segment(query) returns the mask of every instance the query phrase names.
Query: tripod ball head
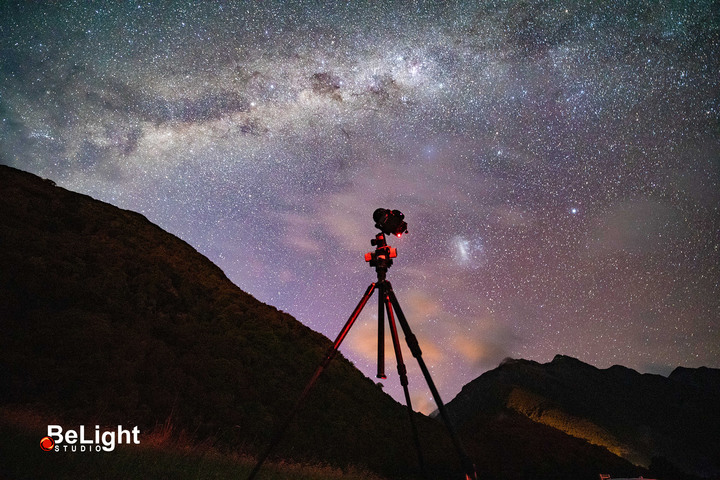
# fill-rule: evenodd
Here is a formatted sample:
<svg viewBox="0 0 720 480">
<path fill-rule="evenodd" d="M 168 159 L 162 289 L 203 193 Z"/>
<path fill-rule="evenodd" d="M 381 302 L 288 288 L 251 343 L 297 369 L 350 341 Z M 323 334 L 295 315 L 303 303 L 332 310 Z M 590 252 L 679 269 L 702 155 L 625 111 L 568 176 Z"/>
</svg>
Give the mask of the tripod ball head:
<svg viewBox="0 0 720 480">
<path fill-rule="evenodd" d="M 397 249 L 386 244 L 385 233 L 381 232 L 376 235 L 375 239 L 372 239 L 370 243 L 377 248 L 372 252 L 365 253 L 365 261 L 369 263 L 371 267 L 375 267 L 378 271 L 383 270 L 387 270 L 393 263 L 392 259 L 397 257 Z"/>
<path fill-rule="evenodd" d="M 404 220 L 404 214 L 397 210 L 392 210 L 379 208 L 374 211 L 373 216 L 376 228 L 379 228 L 383 233 L 397 235 L 399 238 L 402 234 L 407 233 L 407 224 Z"/>
</svg>

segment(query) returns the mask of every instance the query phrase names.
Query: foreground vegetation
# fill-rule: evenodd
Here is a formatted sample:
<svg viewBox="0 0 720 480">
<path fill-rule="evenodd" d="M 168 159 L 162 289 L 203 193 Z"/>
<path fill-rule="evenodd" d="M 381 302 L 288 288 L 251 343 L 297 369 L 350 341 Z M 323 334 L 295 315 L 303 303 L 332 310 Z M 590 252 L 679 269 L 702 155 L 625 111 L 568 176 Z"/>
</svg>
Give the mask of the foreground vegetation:
<svg viewBox="0 0 720 480">
<path fill-rule="evenodd" d="M 39 441 L 46 433 L 46 425 L 52 421 L 27 410 L 0 408 L 0 468 L 6 480 L 49 478 L 61 480 L 90 479 L 137 479 L 144 478 L 181 480 L 246 479 L 255 464 L 255 458 L 237 453 L 221 454 L 213 446 L 205 444 L 192 444 L 180 436 L 168 436 L 168 426 L 164 425 L 150 433 L 142 436 L 141 445 L 121 445 L 111 452 L 76 453 L 45 452 L 40 449 Z M 256 478 L 260 480 L 382 480 L 382 478 L 361 468 L 350 467 L 345 469 L 319 464 L 304 464 L 280 461 L 266 463 Z"/>
</svg>

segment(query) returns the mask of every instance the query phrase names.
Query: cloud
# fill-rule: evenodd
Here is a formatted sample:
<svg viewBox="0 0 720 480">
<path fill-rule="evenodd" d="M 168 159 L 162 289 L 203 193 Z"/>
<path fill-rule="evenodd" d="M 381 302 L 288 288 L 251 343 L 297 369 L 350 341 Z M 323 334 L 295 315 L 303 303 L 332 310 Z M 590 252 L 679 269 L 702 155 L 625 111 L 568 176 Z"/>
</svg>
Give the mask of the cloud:
<svg viewBox="0 0 720 480">
<path fill-rule="evenodd" d="M 321 223 L 329 234 L 337 241 L 341 247 L 351 251 L 370 250 L 369 242 L 374 234 L 372 219 L 372 214 L 375 208 L 367 199 L 368 195 L 357 195 L 353 190 L 337 193 L 331 193 L 322 200 L 318 208 L 318 214 Z"/>
<path fill-rule="evenodd" d="M 347 337 L 345 342 L 347 347 L 366 361 L 375 361 L 377 358 L 378 340 L 377 325 L 377 316 L 373 314 L 373 318 L 364 317 L 357 320 Z M 393 348 L 390 336 L 386 334 L 384 344 L 386 352 L 392 352 Z"/>
<path fill-rule="evenodd" d="M 310 215 L 287 213 L 277 214 L 285 225 L 285 235 L 283 241 L 289 246 L 302 252 L 313 253 L 320 253 L 322 245 L 319 237 L 317 233 L 319 230 L 315 222 Z"/>
<path fill-rule="evenodd" d="M 437 406 L 434 401 L 431 394 L 428 392 L 414 391 L 413 389 L 410 394 L 413 410 L 428 415 L 437 410 Z"/>
<path fill-rule="evenodd" d="M 430 370 L 433 379 L 440 391 L 457 380 L 458 376 L 470 371 L 476 374 L 496 366 L 515 351 L 520 339 L 509 326 L 500 323 L 490 315 L 455 315 L 443 304 L 442 297 L 433 292 L 420 289 L 410 289 L 398 294 L 398 299 L 409 324 L 419 343 L 423 359 Z M 349 357 L 367 365 L 374 365 L 377 359 L 377 323 L 376 304 L 372 303 L 353 328 L 346 341 Z M 436 408 L 427 390 L 427 386 L 415 359 L 407 346 L 404 335 L 398 322 L 398 332 L 404 360 L 408 370 L 414 409 L 428 414 Z M 386 324 L 385 331 L 385 372 L 391 380 L 387 381 L 388 390 L 399 391 L 399 386 L 391 384 L 396 380 L 395 360 L 389 329 Z"/>
<path fill-rule="evenodd" d="M 370 315 L 363 315 L 356 322 L 346 340 L 347 347 L 366 361 L 373 361 L 377 360 L 378 338 L 378 330 L 377 313 Z M 442 365 L 446 359 L 447 350 L 443 342 L 438 339 L 437 332 L 427 333 L 419 333 L 414 321 L 413 323 L 408 316 L 408 322 L 419 343 L 423 358 L 427 364 L 436 365 Z M 394 349 L 387 317 L 384 328 L 384 346 L 386 354 L 386 360 L 391 359 L 392 365 L 395 365 Z M 404 361 L 408 366 L 413 362 L 412 355 L 406 342 L 404 333 L 396 318 L 399 340 Z M 373 312 L 377 312 L 374 306 L 369 305 L 365 308 L 372 308 Z"/>
<path fill-rule="evenodd" d="M 493 368 L 499 364 L 504 358 L 510 356 L 519 342 L 519 337 L 508 328 L 500 325 L 494 325 L 490 327 L 481 328 L 475 331 L 470 335 L 457 334 L 453 336 L 451 343 L 457 353 L 468 362 L 478 368 L 483 369 Z"/>
</svg>

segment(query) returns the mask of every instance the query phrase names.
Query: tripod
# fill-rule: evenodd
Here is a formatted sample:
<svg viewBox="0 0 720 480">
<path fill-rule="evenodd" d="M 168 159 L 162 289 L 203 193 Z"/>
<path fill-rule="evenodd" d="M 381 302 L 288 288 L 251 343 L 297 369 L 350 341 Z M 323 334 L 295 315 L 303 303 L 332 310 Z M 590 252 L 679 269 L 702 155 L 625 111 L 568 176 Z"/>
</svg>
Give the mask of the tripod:
<svg viewBox="0 0 720 480">
<path fill-rule="evenodd" d="M 404 392 L 420 468 L 426 478 L 424 462 L 408 387 L 407 369 L 404 363 L 395 318 L 395 313 L 405 336 L 406 342 L 412 354 L 416 358 L 442 419 L 446 426 L 459 457 L 467 480 L 477 480 L 476 469 L 465 451 L 449 417 L 428 369 L 423 359 L 419 344 L 404 315 L 390 283 L 386 278 L 387 272 L 397 254 L 396 249 L 387 245 L 384 233 L 380 232 L 370 243 L 377 248 L 374 252 L 365 253 L 365 260 L 377 271 L 377 281 L 370 284 L 323 360 L 314 373 L 285 419 L 276 432 L 267 448 L 259 458 L 256 465 L 249 475 L 248 480 L 253 480 L 264 462 L 280 440 L 303 402 L 321 374 L 336 355 L 341 344 L 376 288 L 379 292 L 378 313 L 378 365 L 377 377 L 382 379 L 386 378 L 384 370 L 384 336 L 385 314 L 386 312 L 397 363 L 397 369 Z"/>
</svg>

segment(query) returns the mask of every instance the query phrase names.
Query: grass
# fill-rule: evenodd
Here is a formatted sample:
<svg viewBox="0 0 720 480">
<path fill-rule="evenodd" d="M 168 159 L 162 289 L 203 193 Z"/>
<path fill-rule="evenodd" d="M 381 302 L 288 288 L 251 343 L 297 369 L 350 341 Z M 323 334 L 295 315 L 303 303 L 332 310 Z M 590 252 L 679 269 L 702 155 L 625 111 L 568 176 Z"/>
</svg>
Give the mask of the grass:
<svg viewBox="0 0 720 480">
<path fill-rule="evenodd" d="M 40 449 L 39 441 L 47 432 L 48 423 L 64 424 L 53 419 L 48 419 L 28 409 L 0 407 L 0 469 L 5 480 L 17 480 L 50 478 L 62 480 L 79 479 L 162 479 L 185 480 L 245 479 L 256 464 L 253 457 L 239 453 L 228 455 L 221 454 L 210 445 L 194 445 L 181 435 L 172 435 L 172 425 L 166 423 L 140 438 L 141 445 L 120 445 L 110 452 L 45 452 Z M 256 478 L 260 480 L 384 480 L 378 476 L 361 468 L 342 469 L 328 465 L 311 465 L 280 461 L 265 464 Z"/>
</svg>

